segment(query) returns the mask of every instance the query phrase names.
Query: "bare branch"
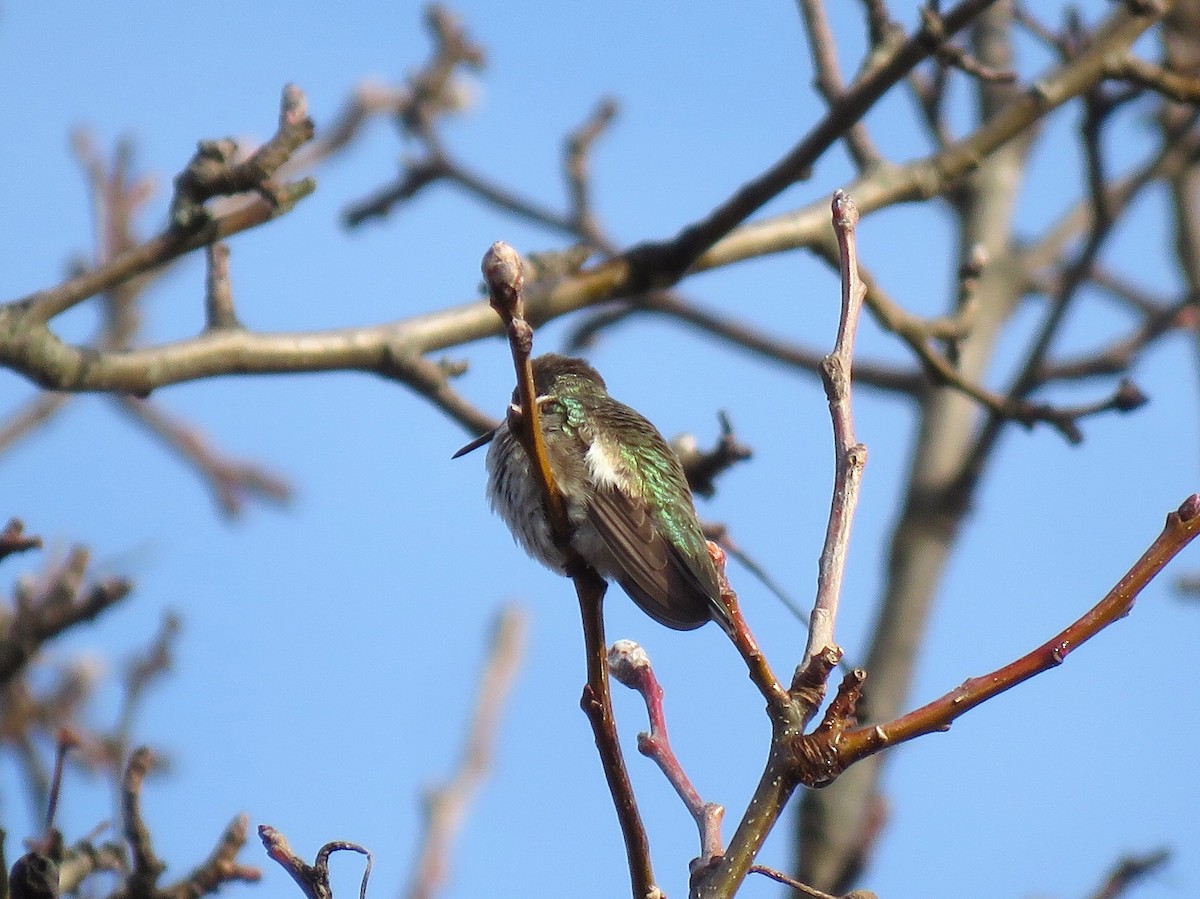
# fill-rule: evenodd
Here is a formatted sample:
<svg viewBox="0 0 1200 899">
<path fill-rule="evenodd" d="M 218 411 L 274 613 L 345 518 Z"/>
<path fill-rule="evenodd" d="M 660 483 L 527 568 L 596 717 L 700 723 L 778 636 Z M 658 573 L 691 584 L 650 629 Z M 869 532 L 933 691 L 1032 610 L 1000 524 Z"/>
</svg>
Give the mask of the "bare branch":
<svg viewBox="0 0 1200 899">
<path fill-rule="evenodd" d="M 544 512 L 555 544 L 566 561 L 564 570 L 572 577 L 580 607 L 588 676 L 580 703 L 591 724 L 624 839 L 634 899 L 652 899 L 661 895 L 653 872 L 648 839 L 637 805 L 619 741 L 612 707 L 602 606 L 607 584 L 571 547 L 572 528 L 546 452 L 531 361 L 533 329 L 525 318 L 524 279 L 520 257 L 509 245 L 498 242 L 485 254 L 482 269 L 489 293 L 489 302 L 505 326 L 516 373 L 519 416 L 510 408 L 509 422 L 526 453 L 542 495 Z"/>
<path fill-rule="evenodd" d="M 472 800 L 489 770 L 503 710 L 522 659 L 527 628 L 526 617 L 515 605 L 503 608 L 495 621 L 487 659 L 478 684 L 475 703 L 457 770 L 447 781 L 426 795 L 424 806 L 425 819 L 422 843 L 406 895 L 411 899 L 428 899 L 435 894 L 447 878 L 451 845 Z"/>
<path fill-rule="evenodd" d="M 152 764 L 152 753 L 147 747 L 141 747 L 131 755 L 126 770 L 122 794 L 124 833 L 132 854 L 133 865 L 122 890 L 120 899 L 155 899 L 158 891 L 158 880 L 167 866 L 157 855 L 154 849 L 151 833 L 143 818 L 141 808 L 141 793 L 145 778 Z"/>
<path fill-rule="evenodd" d="M 851 198 L 838 190 L 832 201 L 833 222 L 840 249 L 842 284 L 841 317 L 834 349 L 822 364 L 822 375 L 833 421 L 835 452 L 835 481 L 828 527 L 819 565 L 817 597 L 813 608 L 802 666 L 827 648 L 839 649 L 833 637 L 852 524 L 867 451 L 855 438 L 851 405 L 851 372 L 853 365 L 853 346 L 859 314 L 866 291 L 859 274 L 855 232 L 859 213 Z"/>
<path fill-rule="evenodd" d="M 40 392 L 23 406 L 12 413 L 6 421 L 0 424 L 0 454 L 55 416 L 72 399 L 70 394 L 47 392 Z"/>
<path fill-rule="evenodd" d="M 27 535 L 24 530 L 24 523 L 19 519 L 12 517 L 0 533 L 0 560 L 10 555 L 41 548 L 42 544 L 41 537 L 34 535 Z"/>
<path fill-rule="evenodd" d="M 259 825 L 258 832 L 270 858 L 280 864 L 294 880 L 308 899 L 332 899 L 333 895 L 329 879 L 328 861 L 331 854 L 337 851 L 352 851 L 366 856 L 366 863 L 360 889 L 360 899 L 365 899 L 367 885 L 373 864 L 372 853 L 359 845 L 344 841 L 334 841 L 326 844 L 319 850 L 313 865 L 309 865 L 294 853 L 283 834 L 269 825 Z"/>
<path fill-rule="evenodd" d="M 596 246 L 604 246 L 606 242 L 593 213 L 590 180 L 590 153 L 597 140 L 607 131 L 617 114 L 619 108 L 616 99 L 604 98 L 597 106 L 590 117 L 580 127 L 570 134 L 565 142 L 565 168 L 575 233 L 583 239 Z"/>
<path fill-rule="evenodd" d="M 207 272 L 205 297 L 206 323 L 207 329 L 233 328 L 240 327 L 235 311 L 229 272 L 229 263 L 230 249 L 225 242 L 215 242 L 206 247 L 206 264 Z"/>
<path fill-rule="evenodd" d="M 828 106 L 835 106 L 844 97 L 845 87 L 836 54 L 836 42 L 825 11 L 823 0 L 798 0 L 816 72 L 816 87 Z M 844 136 L 846 147 L 859 171 L 864 171 L 879 163 L 881 156 L 873 145 L 863 123 L 857 122 L 848 128 Z"/>
<path fill-rule="evenodd" d="M 237 159 L 238 147 L 232 139 L 200 142 L 197 153 L 185 169 L 175 179 L 175 193 L 171 203 L 170 220 L 173 226 L 184 231 L 191 231 L 207 223 L 210 217 L 203 204 L 212 197 L 255 191 L 277 208 L 294 203 L 287 187 L 272 182 L 274 175 L 298 148 L 313 137 L 315 127 L 307 112 L 307 98 L 297 86 L 290 84 L 283 89 L 278 127 L 276 134 L 242 162 Z"/>
<path fill-rule="evenodd" d="M 703 801 L 674 752 L 667 729 L 662 688 L 655 675 L 648 656 L 644 649 L 632 640 L 618 640 L 608 652 L 609 666 L 614 678 L 627 687 L 639 693 L 646 705 L 651 731 L 638 734 L 638 750 L 657 764 L 692 816 L 698 828 L 700 840 L 700 856 L 691 863 L 693 870 L 710 866 L 724 852 L 720 829 L 725 809 L 718 804 Z"/>
<path fill-rule="evenodd" d="M 928 733 L 944 731 L 958 717 L 986 701 L 1043 672 L 1061 665 L 1068 654 L 1129 613 L 1138 595 L 1172 558 L 1200 534 L 1200 495 L 1192 495 L 1168 516 L 1163 530 L 1142 556 L 1104 598 L 1068 627 L 1026 655 L 991 673 L 969 679 L 957 688 L 928 704 L 888 723 L 857 728 L 841 733 L 836 752 L 843 767 L 886 748 Z"/>
<path fill-rule="evenodd" d="M 130 396 L 117 396 L 114 401 L 168 446 L 193 465 L 209 484 L 222 511 L 230 517 L 235 517 L 242 511 L 244 500 L 248 497 L 266 499 L 284 505 L 291 499 L 292 487 L 281 477 L 252 462 L 228 459 L 207 443 L 196 430 L 174 418 L 152 401 Z"/>
<path fill-rule="evenodd" d="M 125 579 L 111 578 L 85 587 L 84 580 L 90 556 L 85 549 L 78 547 L 71 551 L 63 563 L 46 571 L 38 582 L 27 583 L 18 591 L 15 611 L 0 641 L 0 683 L 7 682 L 33 657 L 44 643 L 81 621 L 91 620 L 129 594 L 133 585 Z"/>
<path fill-rule="evenodd" d="M 752 458 L 753 453 L 751 448 L 737 439 L 727 412 L 719 411 L 718 416 L 722 434 L 712 450 L 701 451 L 694 435 L 688 434 L 679 435 L 671 440 L 670 445 L 682 464 L 692 492 L 705 497 L 712 497 L 716 491 L 715 479 L 734 465 Z"/>
<path fill-rule="evenodd" d="M 1172 859 L 1170 850 L 1163 848 L 1138 856 L 1130 855 L 1120 859 L 1109 873 L 1101 887 L 1092 895 L 1091 899 L 1118 899 L 1140 883 L 1160 871 Z"/>
</svg>

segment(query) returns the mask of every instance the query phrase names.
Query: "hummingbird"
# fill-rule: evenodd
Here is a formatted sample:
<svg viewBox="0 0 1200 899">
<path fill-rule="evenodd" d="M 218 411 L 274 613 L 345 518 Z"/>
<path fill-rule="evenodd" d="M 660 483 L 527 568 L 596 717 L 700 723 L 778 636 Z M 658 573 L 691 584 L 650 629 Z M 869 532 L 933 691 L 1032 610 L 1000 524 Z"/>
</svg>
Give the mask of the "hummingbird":
<svg viewBox="0 0 1200 899">
<path fill-rule="evenodd" d="M 697 518 L 692 496 L 681 462 L 653 424 L 635 410 L 611 397 L 602 376 L 583 359 L 548 353 L 532 361 L 541 428 L 550 465 L 572 529 L 570 547 L 605 580 L 616 581 L 647 615 L 670 628 L 690 631 L 714 619 L 727 633 L 733 628 L 721 599 L 718 576 Z M 488 502 L 529 555 L 552 570 L 564 574 L 567 560 L 555 543 L 529 457 L 509 422 L 520 411 L 518 391 L 514 391 L 509 415 L 504 422 L 455 453 L 454 459 L 491 442 L 486 458 Z"/>
</svg>

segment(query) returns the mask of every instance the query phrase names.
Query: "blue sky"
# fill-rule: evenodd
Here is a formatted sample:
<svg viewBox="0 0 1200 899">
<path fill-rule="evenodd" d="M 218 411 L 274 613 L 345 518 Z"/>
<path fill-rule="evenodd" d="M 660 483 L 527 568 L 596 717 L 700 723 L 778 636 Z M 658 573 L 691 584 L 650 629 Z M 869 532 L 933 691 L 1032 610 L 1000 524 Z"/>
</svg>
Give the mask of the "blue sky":
<svg viewBox="0 0 1200 899">
<path fill-rule="evenodd" d="M 105 569 L 136 578 L 134 599 L 54 650 L 110 659 L 98 724 L 115 714 L 118 661 L 150 638 L 167 607 L 184 617 L 177 672 L 148 698 L 137 736 L 171 754 L 172 775 L 149 785 L 144 801 L 162 853 L 178 876 L 202 858 L 234 812 L 277 826 L 308 858 L 328 839 L 356 840 L 376 853 L 371 895 L 394 895 L 405 882 L 415 848 L 421 790 L 446 775 L 456 754 L 489 620 L 502 602 L 518 601 L 531 615 L 530 645 L 488 781 L 458 841 L 448 896 L 528 894 L 530 880 L 581 896 L 623 895 L 627 888 L 618 831 L 578 700 L 584 670 L 571 586 L 524 559 L 484 503 L 482 456 L 449 461 L 464 432 L 403 389 L 360 374 L 218 379 L 161 391 L 155 400 L 196 425 L 226 452 L 254 458 L 291 479 L 298 493 L 288 510 L 252 506 L 239 522 L 222 521 L 197 477 L 98 397 L 79 397 L 48 427 L 0 459 L 4 508 L 57 545 L 85 541 Z M 1194 758 L 1200 715 L 1186 693 L 1197 680 L 1196 611 L 1174 598 L 1167 578 L 1147 591 L 1134 613 L 1056 670 L 971 713 L 950 731 L 894 752 L 887 776 L 892 820 L 865 884 L 885 896 L 1016 896 L 1085 894 L 1119 855 L 1171 844 L 1176 860 L 1138 896 L 1190 896 L 1200 887 Z M 7 210 L 2 296 L 15 297 L 55 282 L 91 241 L 88 202 L 67 134 L 86 124 L 105 148 L 122 134 L 136 140 L 138 165 L 160 184 L 144 233 L 160 226 L 172 179 L 202 137 L 270 135 L 283 83 L 301 85 L 320 126 L 364 77 L 396 81 L 428 55 L 418 5 L 75 4 L 6 4 L 0 28 L 0 106 L 10 139 L 0 143 L 0 194 Z M 621 101 L 620 116 L 593 156 L 598 215 L 619 242 L 672 235 L 785 151 L 820 113 L 793 4 L 473 3 L 456 6 L 490 63 L 470 84 L 477 101 L 444 135 L 461 160 L 544 203 L 563 208 L 560 141 L 606 95 Z M 942 589 L 912 700 L 924 701 L 1035 646 L 1092 604 L 1127 568 L 1198 481 L 1195 347 L 1174 336 L 1134 372 L 1153 402 L 1133 416 L 1088 421 L 1084 446 L 1071 448 L 1047 429 L 1005 438 Z M 339 210 L 391 178 L 403 149 L 388 126 L 377 122 L 358 147 L 317 173 L 319 190 L 286 218 L 231 241 L 234 292 L 243 322 L 265 330 L 317 329 L 395 320 L 475 298 L 480 255 L 497 238 L 526 251 L 561 247 L 561 239 L 437 186 L 386 220 L 346 234 Z M 725 408 L 757 457 L 729 474 L 700 514 L 720 521 L 803 601 L 812 596 L 833 466 L 826 405 L 818 384 L 656 319 L 611 331 L 590 354 L 616 396 L 640 409 L 668 435 L 690 430 L 709 443 Z M 642 641 L 664 682 L 675 746 L 705 798 L 728 806 L 727 837 L 757 779 L 769 736 L 760 701 L 716 628 L 681 635 L 655 626 L 616 590 L 608 601 L 609 635 Z M 862 392 L 856 426 L 871 451 L 838 630 L 851 660 L 861 656 L 914 423 L 906 402 Z M 789 254 L 693 278 L 690 296 L 818 348 L 832 344 L 837 284 L 812 258 Z M 896 297 L 918 313 L 940 310 L 954 267 L 948 220 L 937 210 L 893 209 L 862 222 L 861 255 Z M 632 748 L 644 716 L 634 697 L 618 692 L 618 714 L 664 888 L 683 896 L 696 833 L 665 782 Z M 1024 228 L 1042 226 L 1076 197 L 1071 110 L 1055 119 L 1020 199 Z M 1164 294 L 1175 288 L 1161 195 L 1149 195 L 1113 240 L 1112 264 Z M 177 267 L 147 298 L 146 340 L 190 336 L 202 325 L 203 269 L 194 258 Z M 749 619 L 779 670 L 788 671 L 805 643 L 802 629 L 744 572 L 733 572 Z M 498 415 L 512 384 L 506 346 L 492 339 L 453 352 L 472 366 L 459 388 Z M 899 161 L 925 153 L 904 100 L 890 100 L 868 119 L 884 152 Z M 102 786 L 71 777 L 61 823 L 70 839 L 111 815 Z M 850 166 L 835 152 L 770 210 L 808 203 L 848 181 Z M 1112 309 L 1091 302 L 1069 321 L 1068 345 L 1091 346 L 1125 324 Z M 2 765 L 0 816 L 14 839 L 26 811 L 13 767 Z M 252 841 L 242 859 L 263 864 L 268 883 L 233 895 L 292 895 L 293 886 Z M 859 339 L 863 355 L 906 362 L 905 350 L 868 320 Z M 1113 136 L 1114 165 L 1127 164 L 1148 141 L 1131 115 Z M 996 363 L 999 376 L 1038 317 L 1023 309 Z M 0 413 L 31 395 L 22 379 L 0 374 Z M 851 70 L 857 22 L 832 4 Z M 358 860 L 336 860 L 338 893 L 357 890 Z M 538 349 L 559 348 L 568 322 L 538 332 Z M 68 336 L 88 334 L 92 313 L 80 310 L 63 323 Z M 775 836 L 761 861 L 786 867 L 787 843 Z M 1022 56 L 1034 70 L 1048 61 L 1025 41 Z M 6 583 L 32 561 L 8 561 Z M 776 895 L 764 881 L 744 895 Z M 1199 562 L 1191 550 L 1173 573 Z"/>
</svg>

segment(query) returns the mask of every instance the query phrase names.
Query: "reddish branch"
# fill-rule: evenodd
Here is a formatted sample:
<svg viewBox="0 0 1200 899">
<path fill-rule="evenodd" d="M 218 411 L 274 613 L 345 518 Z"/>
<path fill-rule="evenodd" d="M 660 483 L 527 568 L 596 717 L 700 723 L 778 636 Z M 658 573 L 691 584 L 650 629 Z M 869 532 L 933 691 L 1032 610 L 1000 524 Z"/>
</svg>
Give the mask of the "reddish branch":
<svg viewBox="0 0 1200 899">
<path fill-rule="evenodd" d="M 613 677 L 625 686 L 640 693 L 646 705 L 651 730 L 638 734 L 638 750 L 656 763 L 687 808 L 698 828 L 700 840 L 700 856 L 692 862 L 693 871 L 705 869 L 724 853 L 721 832 L 724 809 L 720 804 L 703 801 L 674 752 L 667 729 L 662 688 L 656 677 L 647 654 L 641 646 L 630 640 L 618 640 L 608 652 L 609 664 Z"/>
<path fill-rule="evenodd" d="M 955 719 L 984 702 L 1041 673 L 1061 665 L 1069 653 L 1130 612 L 1138 594 L 1178 552 L 1200 534 L 1200 495 L 1192 495 L 1168 516 L 1163 530 L 1143 555 L 1102 600 L 1072 624 L 1034 650 L 1000 669 L 968 680 L 940 698 L 890 722 L 857 728 L 851 716 L 830 710 L 823 723 L 828 728 L 820 738 L 805 738 L 796 745 L 797 757 L 820 757 L 825 767 L 818 772 L 809 767 L 799 772 L 806 784 L 814 774 L 820 784 L 857 761 L 883 749 L 925 734 L 946 731 Z M 842 682 L 849 701 L 856 696 L 861 683 L 852 679 Z"/>
<path fill-rule="evenodd" d="M 726 554 L 717 544 L 710 541 L 706 547 L 717 571 L 722 603 L 727 611 L 731 627 L 728 635 L 747 666 L 749 676 L 766 701 L 767 708 L 779 713 L 789 705 L 788 692 L 783 688 L 742 615 L 737 595 L 730 585 L 726 573 Z"/>
</svg>

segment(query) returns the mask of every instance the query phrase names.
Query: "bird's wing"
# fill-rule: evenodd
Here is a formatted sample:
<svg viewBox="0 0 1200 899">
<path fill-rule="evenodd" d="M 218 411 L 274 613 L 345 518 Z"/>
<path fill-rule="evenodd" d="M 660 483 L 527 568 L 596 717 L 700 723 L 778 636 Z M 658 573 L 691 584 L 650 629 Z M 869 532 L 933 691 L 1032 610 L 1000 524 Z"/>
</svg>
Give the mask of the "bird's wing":
<svg viewBox="0 0 1200 899">
<path fill-rule="evenodd" d="M 614 573 L 617 580 L 645 612 L 666 626 L 683 630 L 697 628 L 712 618 L 717 600 L 687 557 L 679 552 L 657 531 L 643 502 L 618 490 L 600 489 L 588 507 L 588 519 L 608 548 L 617 569 Z"/>
</svg>

